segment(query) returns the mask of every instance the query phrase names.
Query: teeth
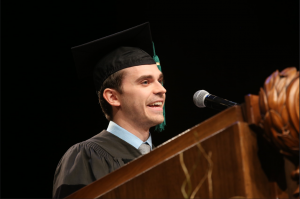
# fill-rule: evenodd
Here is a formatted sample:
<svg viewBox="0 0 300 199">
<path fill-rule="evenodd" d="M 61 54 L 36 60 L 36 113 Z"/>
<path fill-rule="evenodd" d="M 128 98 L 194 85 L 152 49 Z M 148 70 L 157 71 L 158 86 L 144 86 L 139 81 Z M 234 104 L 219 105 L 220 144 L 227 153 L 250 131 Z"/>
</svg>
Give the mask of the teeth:
<svg viewBox="0 0 300 199">
<path fill-rule="evenodd" d="M 161 106 L 162 104 L 162 102 L 156 102 L 152 104 L 149 105 L 152 106 Z"/>
</svg>

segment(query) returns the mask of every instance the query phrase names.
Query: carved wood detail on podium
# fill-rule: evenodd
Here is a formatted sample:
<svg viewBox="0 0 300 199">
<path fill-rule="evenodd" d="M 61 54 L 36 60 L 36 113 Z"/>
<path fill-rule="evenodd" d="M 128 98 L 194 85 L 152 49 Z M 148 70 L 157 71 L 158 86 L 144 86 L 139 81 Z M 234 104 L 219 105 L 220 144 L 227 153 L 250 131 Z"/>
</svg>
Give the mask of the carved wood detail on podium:
<svg viewBox="0 0 300 199">
<path fill-rule="evenodd" d="M 267 141 L 276 147 L 282 155 L 283 155 L 296 165 L 296 170 L 290 176 L 299 184 L 299 71 L 294 67 L 289 67 L 280 72 L 277 70 L 270 75 L 265 81 L 263 88 L 260 88 L 259 97 L 249 95 L 246 98 L 246 105 L 249 109 L 246 116 L 250 124 L 254 124 L 260 126 L 264 131 L 263 135 Z M 294 193 L 294 197 L 299 198 L 299 187 Z"/>
</svg>

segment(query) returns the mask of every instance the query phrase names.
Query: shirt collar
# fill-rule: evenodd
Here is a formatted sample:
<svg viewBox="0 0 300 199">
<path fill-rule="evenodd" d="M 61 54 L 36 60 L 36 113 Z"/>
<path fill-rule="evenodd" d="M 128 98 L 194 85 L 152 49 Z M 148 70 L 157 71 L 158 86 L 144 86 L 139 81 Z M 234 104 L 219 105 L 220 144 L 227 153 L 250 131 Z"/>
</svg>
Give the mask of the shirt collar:
<svg viewBox="0 0 300 199">
<path fill-rule="evenodd" d="M 108 126 L 107 131 L 113 134 L 121 139 L 125 141 L 137 149 L 139 148 L 142 143 L 148 143 L 150 146 L 152 151 L 152 140 L 150 132 L 149 133 L 149 138 L 144 142 L 141 140 L 139 138 L 128 131 L 121 127 L 117 124 L 112 121 L 110 121 Z"/>
</svg>

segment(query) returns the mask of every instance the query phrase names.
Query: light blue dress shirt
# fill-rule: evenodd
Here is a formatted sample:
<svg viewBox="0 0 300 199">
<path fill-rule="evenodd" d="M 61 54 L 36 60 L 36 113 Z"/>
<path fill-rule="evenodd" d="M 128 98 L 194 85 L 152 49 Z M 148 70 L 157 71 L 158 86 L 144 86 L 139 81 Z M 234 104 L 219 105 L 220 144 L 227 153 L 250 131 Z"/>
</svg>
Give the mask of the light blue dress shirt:
<svg viewBox="0 0 300 199">
<path fill-rule="evenodd" d="M 152 151 L 152 140 L 150 132 L 149 133 L 149 138 L 144 142 L 141 140 L 139 138 L 128 131 L 121 127 L 117 124 L 112 121 L 110 121 L 108 126 L 107 131 L 113 134 L 121 139 L 125 141 L 137 149 L 139 148 L 142 143 L 148 143 L 150 146 Z"/>
</svg>

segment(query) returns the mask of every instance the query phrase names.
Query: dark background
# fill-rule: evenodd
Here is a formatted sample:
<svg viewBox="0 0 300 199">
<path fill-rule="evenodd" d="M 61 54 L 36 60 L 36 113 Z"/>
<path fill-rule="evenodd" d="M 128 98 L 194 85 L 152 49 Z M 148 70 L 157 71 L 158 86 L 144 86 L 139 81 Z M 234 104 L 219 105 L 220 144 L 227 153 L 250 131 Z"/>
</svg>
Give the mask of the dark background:
<svg viewBox="0 0 300 199">
<path fill-rule="evenodd" d="M 69 147 L 78 142 L 88 139 L 107 127 L 108 123 L 100 109 L 91 79 L 78 80 L 71 54 L 70 48 L 149 21 L 152 29 L 152 35 L 165 77 L 165 86 L 167 90 L 166 113 L 167 128 L 161 133 L 153 133 L 154 144 L 158 145 L 218 113 L 214 110 L 197 108 L 192 101 L 193 94 L 198 90 L 204 89 L 211 93 L 238 103 L 243 103 L 245 94 L 258 94 L 259 89 L 270 74 L 277 69 L 281 70 L 290 66 L 299 66 L 299 38 L 298 1 L 245 0 L 229 1 L 146 1 L 133 2 L 112 0 L 107 2 L 101 1 L 89 1 L 65 4 L 50 2 L 11 1 L 11 5 L 2 4 L 1 41 L 1 160 L 1 196 L 17 198 L 36 197 L 50 198 L 52 194 L 52 185 L 55 169 L 60 159 Z"/>
</svg>

